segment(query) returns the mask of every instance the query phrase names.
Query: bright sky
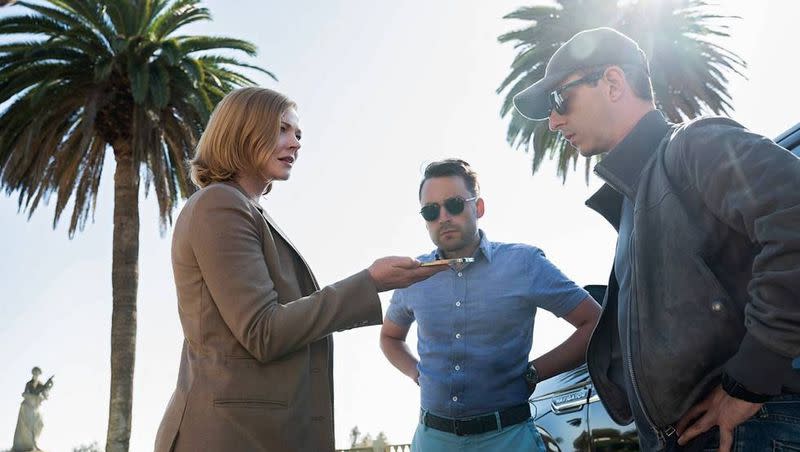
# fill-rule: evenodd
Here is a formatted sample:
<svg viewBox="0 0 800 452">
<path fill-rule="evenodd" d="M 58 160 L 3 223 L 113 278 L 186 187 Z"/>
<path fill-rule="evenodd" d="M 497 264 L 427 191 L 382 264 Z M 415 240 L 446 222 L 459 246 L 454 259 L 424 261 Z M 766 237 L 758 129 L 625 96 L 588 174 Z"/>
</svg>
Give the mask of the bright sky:
<svg viewBox="0 0 800 452">
<path fill-rule="evenodd" d="M 606 282 L 615 241 L 612 228 L 582 203 L 600 185 L 595 177 L 587 187 L 579 170 L 563 186 L 550 162 L 533 178 L 530 173 L 530 156 L 508 147 L 504 140 L 506 123 L 499 118 L 501 99 L 494 91 L 507 73 L 514 51 L 497 43 L 497 36 L 519 25 L 500 18 L 526 2 L 465 0 L 388 2 L 362 0 L 270 2 L 208 0 L 215 21 L 192 27 L 192 33 L 233 36 L 254 42 L 261 50 L 256 62 L 279 75 L 279 83 L 257 76 L 262 85 L 283 91 L 298 102 L 305 138 L 290 182 L 278 185 L 263 203 L 307 259 L 321 284 L 329 284 L 360 270 L 382 255 L 419 255 L 433 248 L 418 212 L 416 189 L 424 163 L 451 155 L 465 159 L 478 171 L 488 212 L 480 224 L 492 240 L 532 243 L 542 248 L 556 265 L 581 285 Z M 0 450 L 11 446 L 21 393 L 34 365 L 42 367 L 45 377 L 56 373 L 51 399 L 42 404 L 45 426 L 40 443 L 46 450 L 67 451 L 81 443 L 104 443 L 108 409 L 113 164 L 109 156 L 94 221 L 70 242 L 64 223 L 52 230 L 52 207 L 44 207 L 29 220 L 17 212 L 16 197 L 0 197 L 0 232 L 4 258 L 0 263 L 0 363 Z M 155 199 L 141 199 L 140 275 L 137 354 L 131 451 L 151 451 L 158 423 L 175 385 L 182 337 L 169 258 L 171 230 L 159 237 Z M 800 120 L 800 92 L 795 87 L 799 63 L 786 50 L 800 7 L 793 1 L 750 2 L 726 1 L 727 12 L 744 18 L 730 23 L 735 37 L 725 44 L 749 62 L 748 81 L 734 79 L 731 86 L 736 111 L 732 116 L 756 132 L 774 136 Z M 363 433 L 384 431 L 392 443 L 409 442 L 415 428 L 419 399 L 417 387 L 387 363 L 378 347 L 378 326 L 335 334 L 336 447 L 347 447 L 349 430 L 356 424 Z M 536 324 L 532 356 L 540 355 L 564 339 L 571 331 L 564 322 L 540 311 Z"/>
</svg>

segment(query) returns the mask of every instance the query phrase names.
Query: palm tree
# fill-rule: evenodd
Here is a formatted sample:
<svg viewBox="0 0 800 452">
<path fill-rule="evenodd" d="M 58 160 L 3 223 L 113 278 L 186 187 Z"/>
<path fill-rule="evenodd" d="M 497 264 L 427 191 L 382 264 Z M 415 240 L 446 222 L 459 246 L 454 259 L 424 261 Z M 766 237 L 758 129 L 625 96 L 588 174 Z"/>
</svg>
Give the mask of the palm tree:
<svg viewBox="0 0 800 452">
<path fill-rule="evenodd" d="M 246 41 L 222 37 L 176 35 L 184 25 L 210 19 L 209 11 L 199 6 L 199 0 L 49 0 L 45 3 L 18 1 L 28 13 L 0 19 L 0 35 L 18 35 L 18 39 L 0 45 L 0 103 L 7 106 L 0 114 L 0 182 L 8 194 L 19 192 L 19 208 L 30 216 L 41 203 L 55 193 L 54 228 L 70 200 L 74 200 L 68 232 L 71 239 L 94 211 L 103 164 L 109 149 L 115 158 L 112 284 L 111 380 L 106 451 L 127 451 L 129 446 L 136 329 L 136 302 L 138 282 L 139 190 L 142 177 L 146 196 L 152 187 L 158 201 L 162 232 L 172 220 L 171 213 L 179 197 L 187 197 L 193 190 L 184 162 L 191 154 L 214 106 L 231 89 L 254 82 L 237 71 L 242 67 L 261 71 L 274 79 L 271 73 L 229 56 L 233 51 L 255 56 L 256 48 Z M 223 50 L 226 56 L 207 53 Z"/>
<path fill-rule="evenodd" d="M 741 76 L 746 64 L 740 57 L 720 46 L 716 41 L 728 37 L 727 27 L 719 21 L 736 17 L 714 14 L 705 0 L 664 0 L 620 2 L 616 0 L 557 0 L 557 6 L 541 6 L 521 7 L 504 18 L 528 21 L 532 25 L 498 36 L 499 43 L 511 42 L 518 50 L 509 74 L 497 90 L 498 94 L 507 91 L 501 110 L 501 117 L 511 116 L 506 137 L 510 145 L 528 152 L 533 147 L 532 172 L 537 172 L 545 156 L 558 158 L 557 174 L 565 181 L 570 166 L 576 167 L 579 153 L 560 136 L 549 131 L 547 121 L 532 122 L 514 111 L 512 100 L 515 95 L 544 76 L 545 65 L 557 48 L 577 32 L 585 29 L 606 26 L 616 28 L 638 42 L 649 58 L 656 104 L 674 123 L 704 113 L 727 114 L 731 106 L 727 86 L 730 72 Z M 586 159 L 585 176 L 588 183 L 590 162 Z"/>
</svg>

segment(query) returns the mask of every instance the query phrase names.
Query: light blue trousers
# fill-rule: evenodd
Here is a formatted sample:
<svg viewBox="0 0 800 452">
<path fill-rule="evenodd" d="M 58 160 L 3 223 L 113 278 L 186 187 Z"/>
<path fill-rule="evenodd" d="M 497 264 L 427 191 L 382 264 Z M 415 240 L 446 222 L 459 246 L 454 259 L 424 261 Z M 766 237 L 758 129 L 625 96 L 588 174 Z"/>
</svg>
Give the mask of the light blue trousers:
<svg viewBox="0 0 800 452">
<path fill-rule="evenodd" d="M 512 452 L 516 451 L 535 452 L 545 452 L 545 447 L 532 418 L 527 421 L 507 427 L 499 431 L 489 432 L 477 435 L 460 436 L 430 428 L 421 423 L 417 427 L 412 443 L 412 452 L 449 452 L 453 451 L 466 452 Z"/>
</svg>

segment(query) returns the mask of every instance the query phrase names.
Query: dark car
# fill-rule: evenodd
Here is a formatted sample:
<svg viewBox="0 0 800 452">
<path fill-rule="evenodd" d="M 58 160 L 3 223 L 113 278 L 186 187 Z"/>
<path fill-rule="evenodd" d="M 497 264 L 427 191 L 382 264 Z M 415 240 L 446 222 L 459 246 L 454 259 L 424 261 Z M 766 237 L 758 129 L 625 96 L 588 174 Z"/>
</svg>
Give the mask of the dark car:
<svg viewBox="0 0 800 452">
<path fill-rule="evenodd" d="M 639 451 L 639 446 L 637 432 L 634 424 L 619 425 L 610 418 L 594 389 L 586 367 L 582 365 L 576 369 L 559 375 L 539 383 L 529 401 L 532 414 L 547 451 Z M 584 287 L 598 301 L 604 300 L 605 286 L 593 285 Z"/>
<path fill-rule="evenodd" d="M 620 425 L 614 422 L 609 416 L 595 391 L 585 365 L 541 382 L 529 400 L 532 414 L 548 451 L 639 451 L 638 436 L 634 424 Z M 776 138 L 776 142 L 800 157 L 800 122 Z M 585 287 L 598 302 L 604 299 L 605 286 L 596 285 Z M 794 367 L 800 368 L 800 357 L 793 362 Z"/>
<path fill-rule="evenodd" d="M 782 146 L 800 157 L 800 123 L 796 124 L 796 125 L 780 135 L 774 140 Z"/>
</svg>

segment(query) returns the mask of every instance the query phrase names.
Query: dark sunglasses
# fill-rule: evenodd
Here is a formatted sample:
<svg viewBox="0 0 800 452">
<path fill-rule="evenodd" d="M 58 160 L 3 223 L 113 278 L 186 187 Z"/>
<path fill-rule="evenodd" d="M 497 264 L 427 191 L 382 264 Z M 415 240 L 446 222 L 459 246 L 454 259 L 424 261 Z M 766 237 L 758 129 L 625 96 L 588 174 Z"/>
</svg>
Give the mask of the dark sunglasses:
<svg viewBox="0 0 800 452">
<path fill-rule="evenodd" d="M 464 203 L 476 200 L 477 196 L 466 199 L 458 196 L 446 199 L 443 203 L 445 210 L 451 215 L 458 215 L 462 213 L 466 204 Z M 440 217 L 441 205 L 437 203 L 431 203 L 423 206 L 420 213 L 425 220 L 429 222 L 435 221 Z"/>
<path fill-rule="evenodd" d="M 565 98 L 561 95 L 566 91 L 582 84 L 592 84 L 597 82 L 603 75 L 605 71 L 596 71 L 581 78 L 565 84 L 550 93 L 548 97 L 551 111 L 555 110 L 560 115 L 565 115 L 568 111 L 568 98 Z"/>
</svg>

